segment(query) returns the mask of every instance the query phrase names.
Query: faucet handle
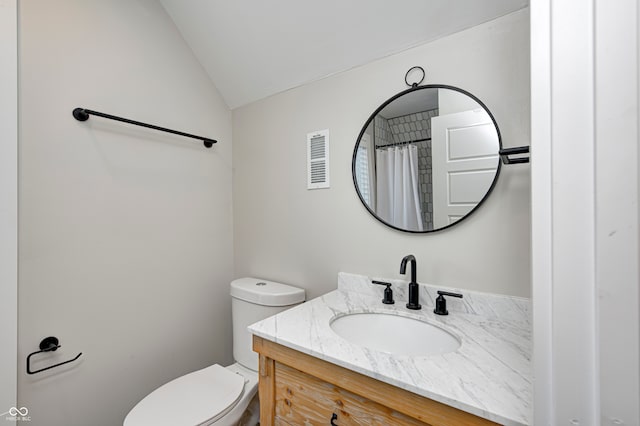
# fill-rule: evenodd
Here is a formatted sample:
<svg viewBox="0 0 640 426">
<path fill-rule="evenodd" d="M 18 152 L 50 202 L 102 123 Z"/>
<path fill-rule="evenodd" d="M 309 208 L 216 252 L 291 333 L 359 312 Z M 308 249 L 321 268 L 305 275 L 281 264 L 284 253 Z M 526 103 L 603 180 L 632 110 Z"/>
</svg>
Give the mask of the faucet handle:
<svg viewBox="0 0 640 426">
<path fill-rule="evenodd" d="M 448 312 L 446 308 L 446 300 L 443 296 L 448 296 L 462 298 L 463 296 L 462 294 L 449 292 L 445 291 L 437 291 L 438 297 L 436 298 L 435 305 L 434 313 L 438 315 L 448 315 Z"/>
<path fill-rule="evenodd" d="M 384 291 L 384 297 L 382 301 L 383 304 L 394 304 L 395 302 L 393 298 L 393 292 L 391 288 L 391 283 L 387 282 L 372 280 L 373 285 L 374 284 L 381 285 L 385 285 L 386 287 Z"/>
</svg>

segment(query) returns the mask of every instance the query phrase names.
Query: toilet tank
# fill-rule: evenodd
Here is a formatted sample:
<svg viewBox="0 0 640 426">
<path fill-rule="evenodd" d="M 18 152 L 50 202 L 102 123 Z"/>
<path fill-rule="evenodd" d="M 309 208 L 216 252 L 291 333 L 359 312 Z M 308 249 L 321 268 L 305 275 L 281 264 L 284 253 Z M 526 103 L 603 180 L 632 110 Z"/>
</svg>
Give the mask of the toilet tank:
<svg viewBox="0 0 640 426">
<path fill-rule="evenodd" d="M 233 355 L 235 360 L 242 365 L 255 371 L 258 369 L 258 356 L 252 349 L 252 334 L 246 329 L 249 325 L 271 316 L 303 302 L 305 298 L 305 293 L 303 289 L 280 283 L 254 278 L 241 278 L 231 282 L 230 289 L 232 300 L 233 346 Z"/>
</svg>

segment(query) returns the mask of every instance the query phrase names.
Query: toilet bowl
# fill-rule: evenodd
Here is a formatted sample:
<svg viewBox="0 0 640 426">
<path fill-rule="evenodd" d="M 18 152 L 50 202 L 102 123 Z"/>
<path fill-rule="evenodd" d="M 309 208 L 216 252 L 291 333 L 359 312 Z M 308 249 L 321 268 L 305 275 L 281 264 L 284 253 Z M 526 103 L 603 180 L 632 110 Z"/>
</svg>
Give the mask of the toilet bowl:
<svg viewBox="0 0 640 426">
<path fill-rule="evenodd" d="M 159 387 L 137 404 L 125 418 L 124 426 L 152 425 L 157 426 L 198 425 L 232 426 L 237 424 L 250 402 L 256 394 L 258 380 L 257 373 L 250 370 L 236 363 L 226 368 L 216 364 L 180 377 Z"/>
<path fill-rule="evenodd" d="M 257 354 L 252 351 L 251 335 L 247 329 L 249 325 L 296 305 L 304 301 L 304 290 L 283 284 L 252 278 L 243 278 L 231 282 L 234 358 L 237 362 L 226 367 L 216 364 L 177 378 L 159 387 L 144 398 L 129 412 L 124 421 L 123 426 L 236 426 L 241 419 L 243 425 L 255 426 L 259 421 L 259 411 L 257 399 L 258 378 L 257 369 Z"/>
</svg>

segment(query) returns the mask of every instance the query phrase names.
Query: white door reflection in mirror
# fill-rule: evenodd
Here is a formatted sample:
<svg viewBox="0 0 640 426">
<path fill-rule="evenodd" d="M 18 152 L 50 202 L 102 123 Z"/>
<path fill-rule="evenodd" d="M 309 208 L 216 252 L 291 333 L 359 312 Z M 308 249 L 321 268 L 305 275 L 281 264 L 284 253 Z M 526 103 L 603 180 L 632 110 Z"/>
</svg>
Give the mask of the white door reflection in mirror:
<svg viewBox="0 0 640 426">
<path fill-rule="evenodd" d="M 499 147 L 495 126 L 489 115 L 482 109 L 443 115 L 432 118 L 432 148 L 434 229 L 448 226 L 466 215 L 483 199 L 493 183 L 499 161 L 498 151 Z"/>
</svg>

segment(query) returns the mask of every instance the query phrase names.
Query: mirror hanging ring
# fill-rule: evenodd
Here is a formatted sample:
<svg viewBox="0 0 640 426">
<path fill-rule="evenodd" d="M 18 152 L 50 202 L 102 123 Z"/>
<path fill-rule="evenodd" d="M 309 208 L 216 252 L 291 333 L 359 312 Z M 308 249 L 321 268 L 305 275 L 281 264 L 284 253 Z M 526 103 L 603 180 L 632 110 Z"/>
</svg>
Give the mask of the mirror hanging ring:
<svg viewBox="0 0 640 426">
<path fill-rule="evenodd" d="M 409 69 L 405 75 L 405 81 L 406 85 L 412 87 L 416 87 L 423 82 L 426 76 L 425 70 L 422 67 L 418 66 L 414 66 Z M 418 72 L 419 70 L 422 74 L 422 77 L 417 82 L 409 83 L 408 78 L 412 71 Z"/>
</svg>

